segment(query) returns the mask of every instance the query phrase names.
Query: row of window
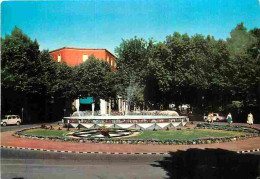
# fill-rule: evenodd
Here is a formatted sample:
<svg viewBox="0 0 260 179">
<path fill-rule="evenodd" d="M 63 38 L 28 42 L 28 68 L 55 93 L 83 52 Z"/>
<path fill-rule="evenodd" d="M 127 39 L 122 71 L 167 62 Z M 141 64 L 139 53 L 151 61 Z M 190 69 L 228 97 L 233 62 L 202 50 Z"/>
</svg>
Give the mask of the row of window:
<svg viewBox="0 0 260 179">
<path fill-rule="evenodd" d="M 115 68 L 116 68 L 116 63 L 112 60 L 111 59 L 110 64 L 111 66 Z M 107 58 L 107 63 L 109 63 L 109 59 L 110 60 L 108 56 Z"/>
<path fill-rule="evenodd" d="M 83 62 L 84 62 L 88 60 L 89 56 L 84 54 L 82 58 L 83 58 Z M 112 61 L 111 59 L 110 64 L 110 65 L 114 67 L 115 68 L 116 68 L 116 64 L 113 59 Z M 58 57 L 58 62 L 61 62 L 61 54 L 59 54 Z M 109 63 L 109 59 L 110 60 L 108 56 L 107 58 L 107 63 Z"/>
</svg>

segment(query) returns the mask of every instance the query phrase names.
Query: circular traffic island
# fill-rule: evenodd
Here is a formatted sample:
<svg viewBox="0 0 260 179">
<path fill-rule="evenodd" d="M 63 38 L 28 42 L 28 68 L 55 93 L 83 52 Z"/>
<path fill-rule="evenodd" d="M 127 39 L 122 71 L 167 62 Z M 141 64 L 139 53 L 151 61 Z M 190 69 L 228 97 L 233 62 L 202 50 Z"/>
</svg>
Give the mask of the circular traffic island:
<svg viewBox="0 0 260 179">
<path fill-rule="evenodd" d="M 251 128 L 246 127 L 232 126 L 223 125 L 203 124 L 199 124 L 193 129 L 183 127 L 183 128 L 170 129 L 164 130 L 138 130 L 140 131 L 129 129 L 109 129 L 105 128 L 99 129 L 88 129 L 68 131 L 66 129 L 60 130 L 41 129 L 41 128 L 28 129 L 16 132 L 13 136 L 28 138 L 38 139 L 42 140 L 63 141 L 78 142 L 83 143 L 87 142 L 115 144 L 150 144 L 179 145 L 202 144 L 207 144 L 228 142 L 232 142 L 249 138 L 259 136 L 259 131 Z"/>
</svg>

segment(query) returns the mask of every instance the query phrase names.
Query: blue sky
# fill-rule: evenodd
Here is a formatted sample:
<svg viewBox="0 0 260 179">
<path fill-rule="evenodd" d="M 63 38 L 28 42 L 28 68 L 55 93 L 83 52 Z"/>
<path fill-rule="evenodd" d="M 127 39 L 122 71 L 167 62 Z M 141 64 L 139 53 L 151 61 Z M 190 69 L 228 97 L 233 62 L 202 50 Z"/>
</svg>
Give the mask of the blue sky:
<svg viewBox="0 0 260 179">
<path fill-rule="evenodd" d="M 71 47 L 98 48 L 105 48 L 114 53 L 114 49 L 122 42 L 122 39 L 128 39 L 135 36 L 142 37 L 146 39 L 153 38 L 157 41 L 164 41 L 167 35 L 173 34 L 174 32 L 187 33 L 192 36 L 197 33 L 205 35 L 213 35 L 217 39 L 221 38 L 226 39 L 229 35 L 230 31 L 239 23 L 243 21 L 248 29 L 256 27 L 260 28 L 260 9 L 259 0 L 164 0 L 137 0 L 139 1 L 131 0 L 127 1 L 121 0 L 98 0 L 94 1 L 15 1 L 6 1 L 1 3 L 1 37 L 11 33 L 12 29 L 17 26 L 32 39 L 37 39 L 41 49 L 47 49 L 52 50 L 66 46 Z"/>
</svg>

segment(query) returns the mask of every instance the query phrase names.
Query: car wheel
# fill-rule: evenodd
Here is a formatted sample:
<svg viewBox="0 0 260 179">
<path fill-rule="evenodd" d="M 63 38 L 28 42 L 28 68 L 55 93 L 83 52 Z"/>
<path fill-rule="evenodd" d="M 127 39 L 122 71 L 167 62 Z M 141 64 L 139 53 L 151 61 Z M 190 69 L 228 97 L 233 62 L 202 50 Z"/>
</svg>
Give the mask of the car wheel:
<svg viewBox="0 0 260 179">
<path fill-rule="evenodd" d="M 6 126 L 8 124 L 4 123 L 3 122 L 3 126 Z"/>
<path fill-rule="evenodd" d="M 18 122 L 15 124 L 19 126 L 20 124 L 19 120 Z"/>
<path fill-rule="evenodd" d="M 216 121 L 219 122 L 219 118 L 217 118 Z"/>
</svg>

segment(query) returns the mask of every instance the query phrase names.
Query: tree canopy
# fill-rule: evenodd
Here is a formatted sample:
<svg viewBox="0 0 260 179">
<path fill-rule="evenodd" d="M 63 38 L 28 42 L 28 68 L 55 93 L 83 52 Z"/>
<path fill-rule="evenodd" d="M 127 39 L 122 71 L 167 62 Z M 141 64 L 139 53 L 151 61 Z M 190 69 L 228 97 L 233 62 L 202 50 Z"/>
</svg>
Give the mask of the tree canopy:
<svg viewBox="0 0 260 179">
<path fill-rule="evenodd" d="M 168 108 L 170 103 L 178 104 L 190 104 L 196 112 L 201 113 L 208 111 L 224 112 L 231 111 L 236 112 L 238 119 L 241 113 L 245 116 L 250 110 L 260 115 L 260 28 L 249 30 L 241 22 L 230 32 L 230 38 L 217 40 L 211 35 L 206 36 L 199 34 L 191 36 L 176 32 L 166 37 L 165 41 L 155 42 L 152 38 L 148 41 L 142 38 L 135 37 L 128 40 L 123 40 L 115 50 L 117 58 L 117 72 L 112 72 L 108 63 L 104 61 L 91 56 L 89 60 L 75 67 L 71 67 L 64 63 L 55 62 L 50 56 L 48 50 L 40 51 L 37 40 L 32 40 L 16 26 L 11 34 L 1 38 L 2 47 L 1 60 L 1 80 L 3 108 L 3 113 L 10 111 L 18 111 L 23 107 L 28 109 L 29 113 L 34 113 L 40 116 L 48 116 L 48 105 L 58 109 L 62 112 L 74 98 L 91 96 L 97 99 L 105 99 L 114 98 L 118 95 L 126 99 L 130 106 L 145 106 L 150 109 Z"/>
<path fill-rule="evenodd" d="M 111 71 L 110 67 L 107 63 L 102 60 L 97 59 L 93 56 L 90 56 L 89 60 L 75 67 L 74 72 L 75 70 L 75 75 L 73 79 L 75 86 L 77 90 L 77 94 L 83 97 L 87 97 L 89 96 L 93 97 L 97 99 L 108 99 L 111 97 L 115 97 L 115 82 L 114 77 L 115 75 L 113 71 Z"/>
</svg>

